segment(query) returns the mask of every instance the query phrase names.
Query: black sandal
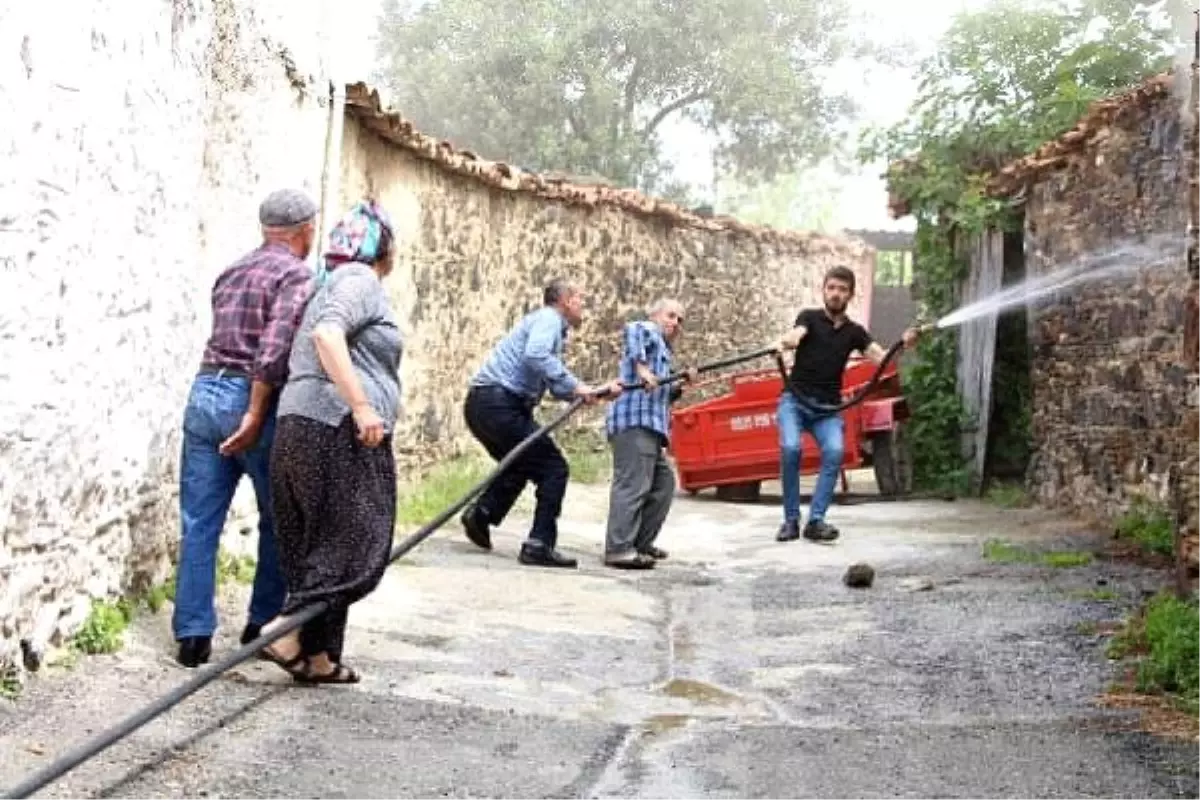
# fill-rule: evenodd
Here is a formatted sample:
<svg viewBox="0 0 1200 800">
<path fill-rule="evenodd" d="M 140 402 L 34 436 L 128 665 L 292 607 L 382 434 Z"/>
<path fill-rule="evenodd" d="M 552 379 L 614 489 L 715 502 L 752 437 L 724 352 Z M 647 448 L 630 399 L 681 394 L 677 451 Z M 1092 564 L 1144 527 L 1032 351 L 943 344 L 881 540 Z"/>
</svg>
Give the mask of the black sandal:
<svg viewBox="0 0 1200 800">
<path fill-rule="evenodd" d="M 260 657 L 277 665 L 296 679 L 307 674 L 309 664 L 308 657 L 301 651 L 290 660 L 286 660 L 281 656 L 273 652 L 268 645 L 259 652 Z"/>
<path fill-rule="evenodd" d="M 355 684 L 360 682 L 360 677 L 355 670 L 342 664 L 337 664 L 331 672 L 320 674 L 309 671 L 302 674 L 292 673 L 295 682 L 307 684 Z"/>
</svg>

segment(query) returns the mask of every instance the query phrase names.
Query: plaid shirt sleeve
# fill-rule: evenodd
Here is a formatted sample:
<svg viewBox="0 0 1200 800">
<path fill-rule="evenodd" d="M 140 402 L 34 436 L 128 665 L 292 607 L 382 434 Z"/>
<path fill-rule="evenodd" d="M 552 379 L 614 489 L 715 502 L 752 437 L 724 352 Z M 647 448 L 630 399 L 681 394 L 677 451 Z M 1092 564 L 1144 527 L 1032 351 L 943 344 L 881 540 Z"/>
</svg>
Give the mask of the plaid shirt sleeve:
<svg viewBox="0 0 1200 800">
<path fill-rule="evenodd" d="M 636 324 L 631 324 L 626 327 L 625 345 L 626 351 L 635 368 L 634 380 L 636 377 L 636 365 L 640 363 L 649 366 L 647 349 L 648 341 L 648 332 L 644 326 Z"/>
<path fill-rule="evenodd" d="M 254 379 L 275 386 L 280 386 L 286 381 L 288 364 L 292 343 L 312 287 L 312 277 L 305 268 L 289 269 L 280 279 L 271 304 L 266 326 L 261 337 L 252 372 Z"/>
</svg>

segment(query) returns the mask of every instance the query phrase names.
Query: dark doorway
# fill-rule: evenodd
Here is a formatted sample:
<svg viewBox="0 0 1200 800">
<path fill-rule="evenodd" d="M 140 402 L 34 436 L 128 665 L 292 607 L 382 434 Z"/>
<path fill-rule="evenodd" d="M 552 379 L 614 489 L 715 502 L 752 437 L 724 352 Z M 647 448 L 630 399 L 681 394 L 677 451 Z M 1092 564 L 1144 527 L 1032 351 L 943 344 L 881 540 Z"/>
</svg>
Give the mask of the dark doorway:
<svg viewBox="0 0 1200 800">
<path fill-rule="evenodd" d="M 993 482 L 1010 482 L 1023 480 L 1031 456 L 1030 417 L 1032 406 L 1031 358 L 1028 314 L 1022 306 L 999 315 L 997 319 L 996 348 L 992 380 L 992 406 L 988 430 L 987 451 L 984 468 L 983 483 L 985 487 Z M 1026 266 L 1023 231 L 1019 229 L 1005 233 L 1002 286 L 1009 286 L 1026 280 Z"/>
</svg>

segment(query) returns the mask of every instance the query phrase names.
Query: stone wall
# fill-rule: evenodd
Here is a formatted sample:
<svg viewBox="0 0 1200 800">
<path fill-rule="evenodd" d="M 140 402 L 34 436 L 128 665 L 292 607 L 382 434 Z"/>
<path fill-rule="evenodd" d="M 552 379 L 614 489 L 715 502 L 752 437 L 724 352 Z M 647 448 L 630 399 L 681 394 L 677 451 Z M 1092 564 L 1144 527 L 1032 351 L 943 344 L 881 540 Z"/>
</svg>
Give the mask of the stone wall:
<svg viewBox="0 0 1200 800">
<path fill-rule="evenodd" d="M 402 120 L 384 114 L 361 89 L 352 92 L 343 150 L 342 205 L 373 193 L 395 217 L 403 244 L 397 270 L 387 279 L 408 340 L 403 364 L 405 423 L 397 438 L 399 451 L 421 462 L 471 444 L 460 412 L 468 380 L 492 346 L 523 313 L 541 304 L 541 285 L 554 274 L 576 277 L 588 292 L 586 322 L 568 344 L 567 362 L 582 379 L 598 382 L 616 377 L 622 325 L 658 295 L 675 295 L 687 305 L 685 331 L 678 347 L 679 361 L 693 364 L 759 348 L 790 326 L 799 307 L 819 302 L 820 277 L 833 263 L 851 265 L 866 286 L 872 277 L 874 252 L 861 242 L 795 232 L 779 233 L 722 220 L 699 218 L 635 193 L 559 184 L 454 151 L 411 130 Z M 869 316 L 868 292 L 851 307 L 852 316 Z M 595 428 L 602 410 L 579 415 L 579 425 Z"/>
<path fill-rule="evenodd" d="M 1027 162 L 1040 171 L 1030 186 L 1026 203 L 1025 246 L 1029 275 L 1043 275 L 1078 258 L 1118 252 L 1122 262 L 1146 267 L 1135 276 L 1071 288 L 1038 308 L 1032 316 L 1034 405 L 1032 420 L 1034 451 L 1028 478 L 1040 502 L 1111 520 L 1125 510 L 1132 496 L 1143 495 L 1174 505 L 1181 519 L 1195 518 L 1196 492 L 1182 490 L 1188 463 L 1194 480 L 1197 446 L 1195 399 L 1196 356 L 1186 354 L 1185 341 L 1189 290 L 1193 289 L 1185 258 L 1190 184 L 1196 169 L 1194 128 L 1181 118 L 1179 100 L 1170 94 L 1170 81 L 1159 79 L 1098 109 L 1069 137 Z"/>
<path fill-rule="evenodd" d="M 210 326 L 210 285 L 223 266 L 258 243 L 257 205 L 268 191 L 288 184 L 319 195 L 326 141 L 328 81 L 318 21 L 331 5 L 320 0 L 99 1 L 69 14 L 20 3 L 0 8 L 0 153 L 0 267 L 7 285 L 0 301 L 0 662 L 12 661 L 23 639 L 38 651 L 69 636 L 88 613 L 91 599 L 131 591 L 167 577 L 178 536 L 177 473 L 182 408 Z M 342 208 L 366 192 L 376 192 L 400 222 L 404 245 L 401 266 L 389 282 L 409 339 L 404 364 L 406 414 L 397 447 L 410 466 L 460 449 L 466 440 L 459 410 L 467 379 L 493 342 L 527 309 L 540 302 L 540 285 L 554 273 L 579 277 L 590 294 L 589 321 L 570 346 L 569 361 L 585 379 L 614 376 L 621 323 L 659 293 L 677 295 L 690 305 L 683 358 L 692 362 L 758 346 L 788 325 L 798 306 L 815 300 L 819 273 L 836 260 L 869 275 L 873 254 L 865 245 L 805 234 L 780 234 L 695 216 L 634 193 L 584 187 L 528 176 L 430 142 L 379 110 L 352 107 L 346 121 Z M 254 551 L 251 493 L 245 481 L 223 547 Z"/>
<path fill-rule="evenodd" d="M 0 262 L 6 289 L 0 295 L 0 661 L 11 657 L 22 638 L 40 646 L 73 630 L 87 613 L 91 597 L 127 590 L 132 582 L 164 578 L 178 533 L 175 478 L 182 408 L 209 324 L 208 292 L 222 265 L 257 243 L 257 205 L 264 193 L 283 184 L 319 191 L 327 112 L 317 100 L 310 75 L 323 75 L 317 1 L 269 0 L 98 0 L 63 8 L 31 3 L 3 3 L 0 11 Z"/>
</svg>

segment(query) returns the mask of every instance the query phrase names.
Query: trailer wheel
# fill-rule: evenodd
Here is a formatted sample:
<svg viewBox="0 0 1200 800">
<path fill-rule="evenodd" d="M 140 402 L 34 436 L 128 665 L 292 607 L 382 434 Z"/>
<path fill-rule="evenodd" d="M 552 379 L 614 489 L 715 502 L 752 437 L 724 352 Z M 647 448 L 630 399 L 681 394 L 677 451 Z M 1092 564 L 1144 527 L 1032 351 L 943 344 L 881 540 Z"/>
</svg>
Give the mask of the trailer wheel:
<svg viewBox="0 0 1200 800">
<path fill-rule="evenodd" d="M 722 485 L 716 486 L 716 495 L 718 500 L 726 502 L 756 502 L 761 496 L 761 482 L 751 482 L 749 483 Z"/>
<path fill-rule="evenodd" d="M 870 436 L 872 465 L 880 495 L 887 497 L 894 497 L 911 492 L 911 455 L 901 426 L 890 431 L 875 433 Z"/>
</svg>

